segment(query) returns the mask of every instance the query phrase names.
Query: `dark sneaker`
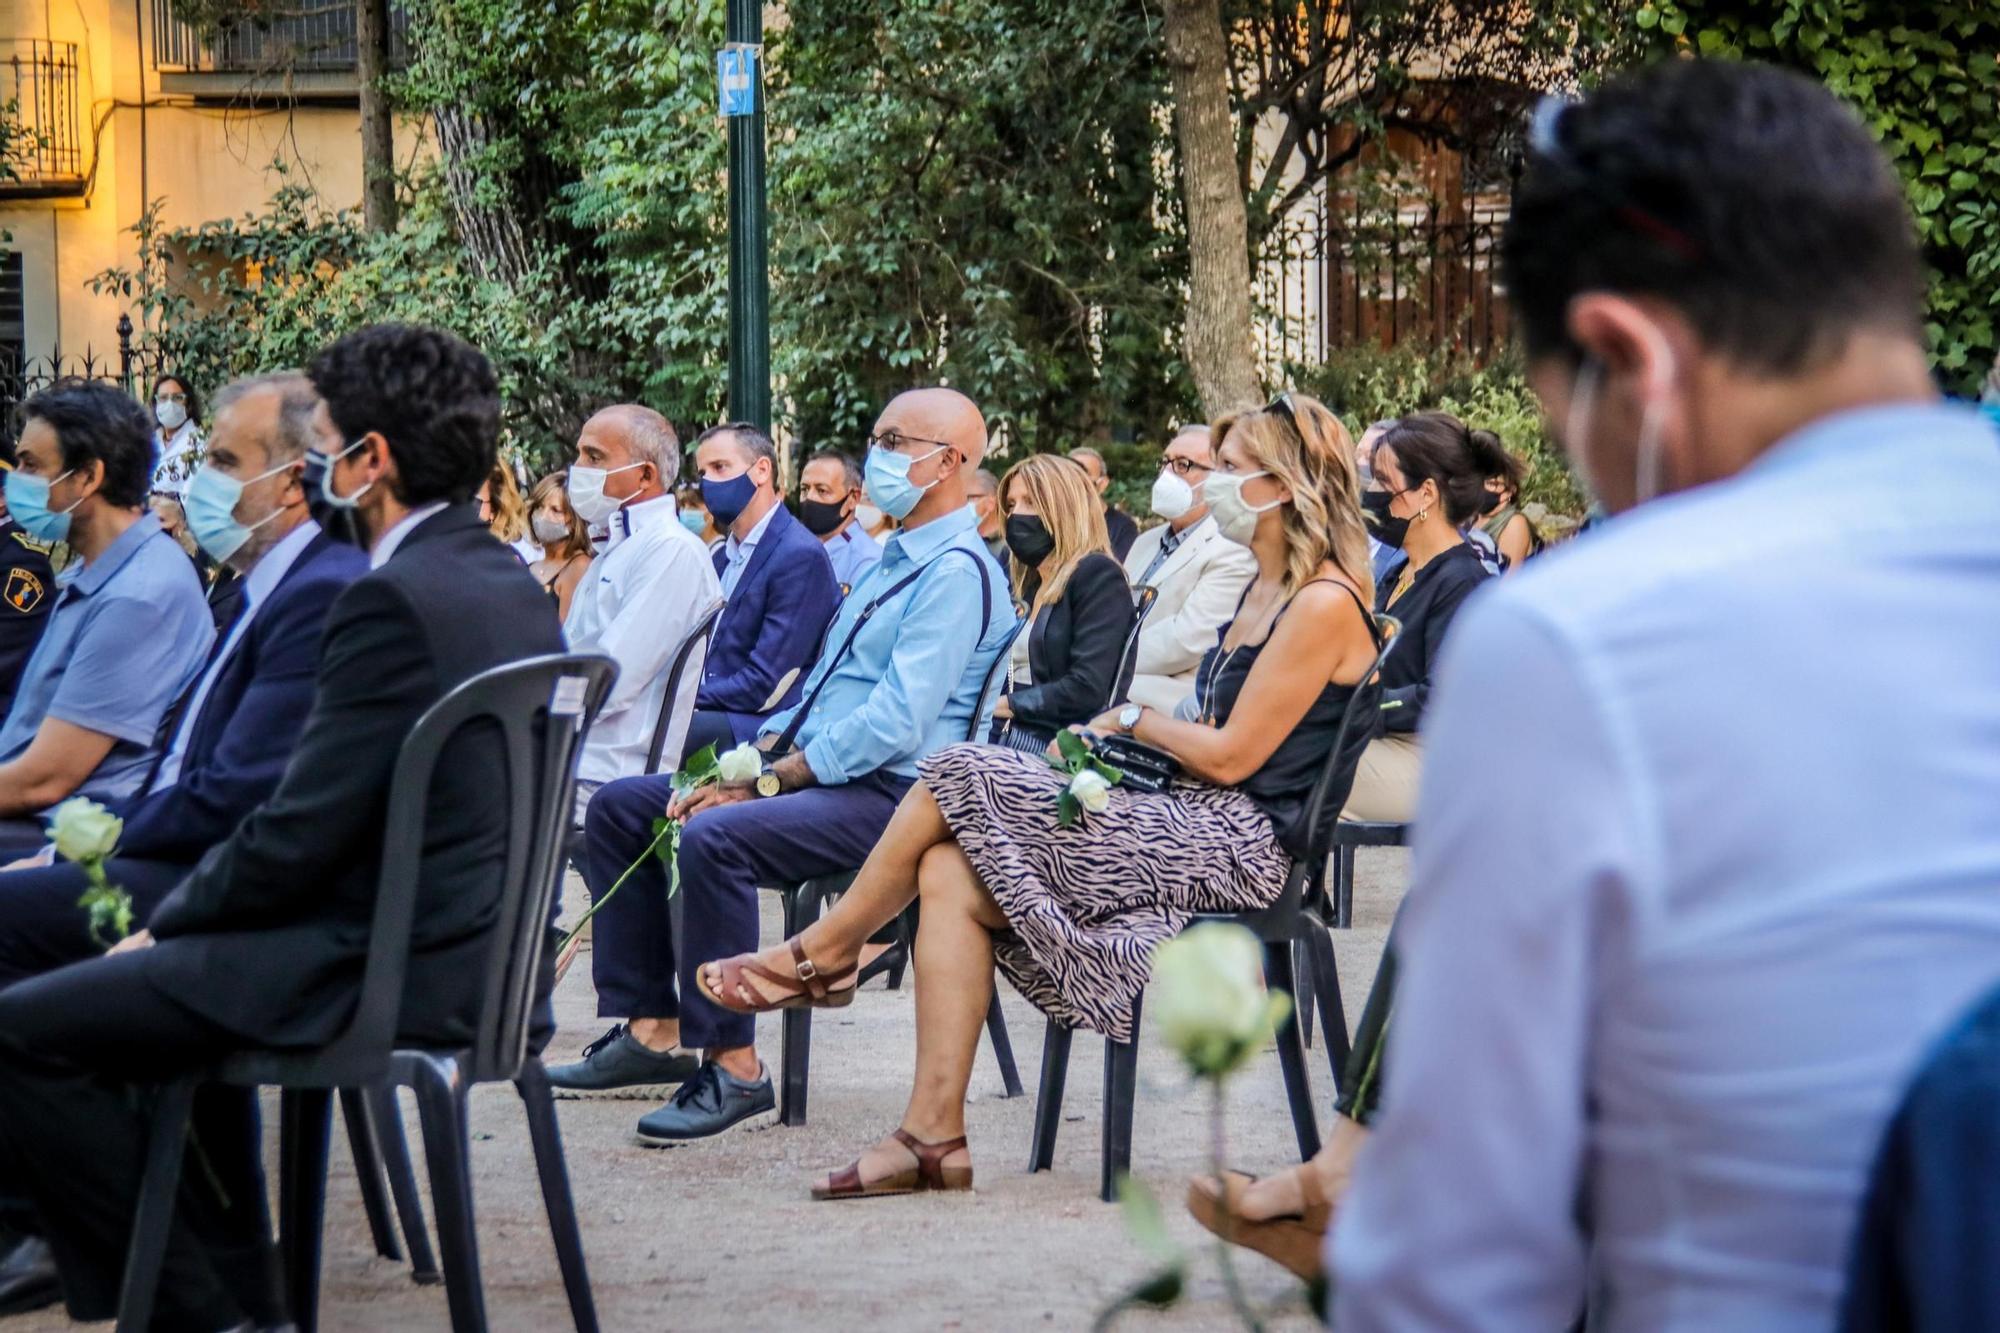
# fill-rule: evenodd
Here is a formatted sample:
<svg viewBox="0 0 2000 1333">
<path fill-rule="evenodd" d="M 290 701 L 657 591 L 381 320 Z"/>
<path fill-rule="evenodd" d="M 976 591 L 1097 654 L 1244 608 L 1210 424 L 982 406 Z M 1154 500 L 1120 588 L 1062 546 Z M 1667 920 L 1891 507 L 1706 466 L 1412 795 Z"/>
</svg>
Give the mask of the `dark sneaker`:
<svg viewBox="0 0 2000 1333">
<path fill-rule="evenodd" d="M 647 1099 L 665 1096 L 700 1068 L 698 1057 L 677 1048 L 664 1053 L 651 1051 L 631 1036 L 626 1025 L 620 1023 L 584 1049 L 582 1061 L 549 1068 L 547 1072 L 556 1098 L 585 1098 L 589 1097 Z"/>
<path fill-rule="evenodd" d="M 761 1078 L 753 1083 L 737 1079 L 712 1062 L 702 1064 L 699 1072 L 682 1084 L 668 1104 L 638 1121 L 637 1139 L 646 1146 L 665 1146 L 715 1135 L 748 1118 L 775 1109 L 774 1087 L 767 1069 L 761 1069 Z"/>
</svg>

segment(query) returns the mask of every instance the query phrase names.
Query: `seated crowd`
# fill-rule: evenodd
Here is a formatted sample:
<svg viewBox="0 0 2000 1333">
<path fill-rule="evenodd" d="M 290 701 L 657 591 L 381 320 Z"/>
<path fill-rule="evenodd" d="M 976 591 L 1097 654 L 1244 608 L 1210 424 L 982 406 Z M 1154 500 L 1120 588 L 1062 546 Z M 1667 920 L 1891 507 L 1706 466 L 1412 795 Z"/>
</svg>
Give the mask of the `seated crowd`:
<svg viewBox="0 0 2000 1333">
<path fill-rule="evenodd" d="M 77 1319 L 110 1317 L 145 1152 L 136 1086 L 199 1070 L 231 1051 L 324 1044 L 355 1007 L 395 759 L 415 720 L 456 685 L 494 666 L 564 649 L 609 657 L 619 671 L 578 759 L 572 859 L 593 899 L 591 981 L 608 1031 L 548 1074 L 563 1095 L 665 1100 L 636 1121 L 649 1144 L 707 1138 L 776 1106 L 756 1015 L 853 1003 L 869 942 L 918 902 L 915 1072 L 897 1129 L 811 1185 L 824 1201 L 972 1187 L 965 1095 L 996 972 L 1063 1024 L 1129 1040 L 1154 949 L 1198 915 L 1267 907 L 1320 837 L 1307 808 L 1351 700 L 1379 672 L 1380 704 L 1343 754 L 1344 819 L 1414 824 L 1416 888 L 1366 1013 L 1327 1148 L 1290 1172 L 1193 1181 L 1189 1206 L 1205 1225 L 1314 1274 L 1331 1227 L 1342 1328 L 1569 1327 L 1580 1313 L 1626 1327 L 1821 1327 L 1829 1320 L 1874 1148 L 1924 1047 L 2000 977 L 2000 851 L 1990 821 L 2000 694 L 2000 448 L 1974 416 L 1935 404 L 1913 311 L 1918 259 L 1892 174 L 1866 135 L 1817 87 L 1766 70 L 1690 64 L 1640 76 L 1539 119 L 1505 254 L 1534 380 L 1571 455 L 1613 514 L 1672 495 L 1516 580 L 1542 541 L 1520 503 L 1524 466 L 1476 423 L 1421 409 L 1352 434 L 1331 407 L 1299 392 L 1178 430 L 1163 446 L 1146 531 L 1104 502 L 1108 473 L 1095 449 L 1021 458 L 995 477 L 981 407 L 952 388 L 913 388 L 884 405 L 859 456 L 826 449 L 806 457 L 790 504 L 772 438 L 744 421 L 681 437 L 657 411 L 619 403 L 584 423 L 569 467 L 527 488 L 498 457 L 500 394 L 487 358 L 448 332 L 386 324 L 344 336 L 308 365 L 226 385 L 202 436 L 187 383 L 163 376 L 152 417 L 110 386 L 64 382 L 28 400 L 4 483 L 0 765 L 0 1313 L 64 1300 Z M 492 735 L 454 738 L 433 791 L 400 1031 L 409 1041 L 464 1042 L 478 1005 L 506 836 Z M 207 1170 L 189 1174 L 161 1288 L 160 1327 L 223 1329 L 285 1322 L 250 1092 L 206 1089 L 195 1114 Z M 49 855 L 47 812 L 81 794 L 125 820 L 110 877 L 132 895 L 136 932 L 105 953 L 79 903 L 86 872 Z M 1167 791 L 1115 787 L 1079 821 L 1061 819 L 1050 745 L 1066 729 L 1151 746 L 1179 767 Z M 851 873 L 852 887 L 799 935 L 760 949 L 759 890 Z M 1942 684 L 1898 705 L 1902 744 L 1862 719 L 1920 640 Z M 757 773 L 681 792 L 674 774 L 696 752 L 752 746 Z M 1798 253 L 1733 251 L 1779 212 L 1805 230 Z M 553 951 L 538 978 L 532 1052 L 552 1039 Z M 680 821 L 676 895 L 654 846 L 661 815 Z M 1836 235 L 1848 261 L 1837 282 L 1813 256 Z"/>
</svg>

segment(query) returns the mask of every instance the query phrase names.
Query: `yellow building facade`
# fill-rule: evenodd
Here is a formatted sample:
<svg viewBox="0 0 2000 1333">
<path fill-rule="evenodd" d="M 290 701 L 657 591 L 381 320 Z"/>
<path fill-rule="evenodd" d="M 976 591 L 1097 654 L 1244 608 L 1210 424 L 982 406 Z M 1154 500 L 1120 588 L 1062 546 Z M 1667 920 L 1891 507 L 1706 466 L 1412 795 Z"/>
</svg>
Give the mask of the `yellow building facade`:
<svg viewBox="0 0 2000 1333">
<path fill-rule="evenodd" d="M 308 181 L 331 207 L 360 206 L 362 171 L 354 64 L 352 0 L 301 0 L 275 28 L 239 30 L 206 44 L 175 17 L 174 0 L 0 0 L 0 103 L 14 102 L 16 118 L 36 137 L 12 156 L 13 178 L 0 184 L 0 373 L 61 355 L 70 371 L 87 351 L 116 372 L 119 317 L 141 318 L 125 297 L 90 292 L 94 274 L 137 265 L 135 226 L 152 200 L 165 228 L 261 212 L 275 185 L 272 163 L 284 162 L 293 180 Z M 398 143 L 398 158 L 406 161 L 411 145 Z"/>
</svg>

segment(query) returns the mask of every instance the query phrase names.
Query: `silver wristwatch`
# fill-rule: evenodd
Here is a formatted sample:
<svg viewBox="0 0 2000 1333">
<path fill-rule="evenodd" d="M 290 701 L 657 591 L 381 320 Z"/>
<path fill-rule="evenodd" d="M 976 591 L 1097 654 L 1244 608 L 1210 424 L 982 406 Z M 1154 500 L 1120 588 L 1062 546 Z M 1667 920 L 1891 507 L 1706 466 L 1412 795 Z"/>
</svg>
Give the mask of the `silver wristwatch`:
<svg viewBox="0 0 2000 1333">
<path fill-rule="evenodd" d="M 1144 705 L 1136 703 L 1128 703 L 1118 714 L 1118 722 L 1122 730 L 1129 734 L 1133 731 L 1144 712 Z"/>
</svg>

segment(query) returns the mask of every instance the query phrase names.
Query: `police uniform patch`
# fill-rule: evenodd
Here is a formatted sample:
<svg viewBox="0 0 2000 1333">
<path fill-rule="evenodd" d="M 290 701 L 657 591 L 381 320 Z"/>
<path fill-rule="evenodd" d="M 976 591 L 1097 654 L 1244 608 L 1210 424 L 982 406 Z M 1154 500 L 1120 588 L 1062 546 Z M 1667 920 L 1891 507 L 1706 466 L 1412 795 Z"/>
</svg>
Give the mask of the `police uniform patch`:
<svg viewBox="0 0 2000 1333">
<path fill-rule="evenodd" d="M 27 570 L 17 568 L 9 571 L 2 595 L 8 606 L 21 613 L 33 612 L 45 597 L 45 588 L 41 579 Z"/>
<path fill-rule="evenodd" d="M 11 535 L 14 541 L 25 549 L 40 555 L 48 555 L 52 549 L 52 543 L 39 541 L 29 535 L 25 531 L 16 529 Z"/>
</svg>

